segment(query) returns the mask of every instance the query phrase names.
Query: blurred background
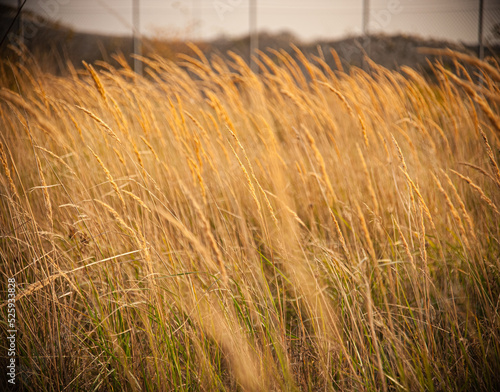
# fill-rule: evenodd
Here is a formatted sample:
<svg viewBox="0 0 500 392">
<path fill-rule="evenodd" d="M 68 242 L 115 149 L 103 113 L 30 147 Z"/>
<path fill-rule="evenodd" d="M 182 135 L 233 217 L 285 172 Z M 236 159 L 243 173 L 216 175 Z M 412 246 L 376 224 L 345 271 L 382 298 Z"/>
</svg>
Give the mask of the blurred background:
<svg viewBox="0 0 500 392">
<path fill-rule="evenodd" d="M 292 53 L 291 42 L 307 53 L 323 49 L 327 61 L 333 61 L 328 48 L 333 47 L 338 53 L 345 67 L 363 65 L 363 54 L 367 54 L 376 62 L 390 68 L 405 64 L 414 67 L 425 67 L 425 60 L 418 52 L 417 47 L 448 47 L 458 50 L 473 52 L 480 56 L 495 56 L 500 44 L 500 0 L 358 0 L 354 1 L 320 0 L 107 0 L 0 0 L 0 36 L 3 40 L 1 49 L 4 56 L 10 49 L 26 47 L 42 64 L 56 72 L 62 72 L 68 60 L 77 65 L 83 60 L 90 62 L 103 59 L 110 62 L 112 53 L 121 53 L 133 64 L 130 54 L 134 52 L 145 55 L 156 53 L 175 60 L 178 52 L 190 52 L 184 42 L 193 41 L 208 54 L 214 52 L 223 54 L 232 49 L 250 62 L 250 53 L 256 49 L 283 48 Z M 139 73 L 141 65 L 136 63 Z"/>
</svg>

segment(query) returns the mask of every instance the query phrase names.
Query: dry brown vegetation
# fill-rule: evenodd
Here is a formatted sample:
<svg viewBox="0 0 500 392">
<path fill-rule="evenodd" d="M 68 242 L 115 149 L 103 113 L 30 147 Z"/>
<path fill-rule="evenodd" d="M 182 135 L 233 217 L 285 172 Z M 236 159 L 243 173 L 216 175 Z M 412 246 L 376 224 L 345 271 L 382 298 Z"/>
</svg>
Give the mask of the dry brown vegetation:
<svg viewBox="0 0 500 392">
<path fill-rule="evenodd" d="M 321 54 L 309 60 L 298 52 L 299 65 L 285 52 L 275 52 L 277 63 L 264 53 L 259 54 L 260 73 L 256 76 L 236 54 L 230 62 L 214 57 L 209 61 L 194 47 L 195 57 L 184 56 L 182 67 L 157 57 L 145 59 L 145 77 L 138 77 L 121 58 L 122 69 L 101 62 L 63 78 L 41 73 L 31 61 L 1 64 L 1 160 L 0 239 L 2 312 L 6 315 L 7 277 L 17 281 L 18 381 L 26 390 L 204 390 L 209 391 L 336 390 L 493 390 L 500 387 L 499 297 L 500 293 L 500 210 L 499 131 L 500 70 L 495 61 L 481 62 L 471 57 L 439 52 L 457 60 L 451 71 L 434 62 L 437 83 L 431 83 L 409 67 L 396 73 L 371 63 L 368 72 L 353 67 L 348 74 L 328 68 Z M 475 67 L 476 74 L 468 75 L 462 64 Z M 2 337 L 2 356 L 7 343 Z"/>
</svg>

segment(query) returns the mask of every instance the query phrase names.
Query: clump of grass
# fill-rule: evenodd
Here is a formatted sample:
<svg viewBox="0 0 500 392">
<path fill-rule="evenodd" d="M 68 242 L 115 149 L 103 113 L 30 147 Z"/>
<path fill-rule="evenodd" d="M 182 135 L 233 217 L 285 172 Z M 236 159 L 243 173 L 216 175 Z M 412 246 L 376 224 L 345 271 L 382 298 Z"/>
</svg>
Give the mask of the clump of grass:
<svg viewBox="0 0 500 392">
<path fill-rule="evenodd" d="M 498 122 L 499 70 L 497 64 L 449 52 L 435 52 L 455 58 L 457 74 L 435 64 L 436 84 L 414 70 L 391 71 L 370 62 L 371 73 L 354 70 L 347 74 L 334 51 L 337 70 L 330 69 L 321 55 L 309 59 L 294 47 L 296 59 L 284 51 L 258 52 L 259 75 L 254 74 L 239 56 L 207 58 L 194 46 L 196 58 L 183 55 L 180 65 L 157 57 L 143 59 L 148 77 L 135 76 L 122 57 L 119 69 L 102 62 L 68 78 L 43 74 L 26 58 L 23 64 L 1 64 L 0 117 L 0 205 L 1 311 L 6 312 L 7 278 L 17 278 L 18 382 L 23 390 L 373 390 L 497 390 L 500 386 L 500 338 L 497 313 L 500 294 L 499 219 L 500 186 Z M 476 86 L 461 61 L 476 69 L 485 82 Z M 7 89 L 19 84 L 19 92 Z"/>
</svg>

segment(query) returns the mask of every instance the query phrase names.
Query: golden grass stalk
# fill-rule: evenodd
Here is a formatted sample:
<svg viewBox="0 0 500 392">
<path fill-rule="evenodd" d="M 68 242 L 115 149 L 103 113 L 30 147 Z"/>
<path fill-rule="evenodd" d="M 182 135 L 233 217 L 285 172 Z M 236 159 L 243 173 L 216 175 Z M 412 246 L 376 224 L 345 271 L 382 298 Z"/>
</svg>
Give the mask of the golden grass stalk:
<svg viewBox="0 0 500 392">
<path fill-rule="evenodd" d="M 483 69 L 490 75 L 498 82 L 500 82 L 500 71 L 496 68 L 485 61 L 483 61 L 476 57 L 449 49 L 423 48 L 419 48 L 419 51 L 423 53 L 430 54 L 438 56 L 446 56 L 464 61 L 473 65 L 479 68 L 479 69 Z"/>
<path fill-rule="evenodd" d="M 113 147 L 113 152 L 114 150 L 115 154 L 118 158 L 121 164 L 126 168 L 127 166 L 123 157 L 119 150 L 117 150 L 117 149 Z"/>
<path fill-rule="evenodd" d="M 238 155 L 234 149 L 230 143 L 230 145 L 231 149 L 237 160 L 242 170 L 247 181 L 248 186 L 253 199 L 255 201 L 259 215 L 261 212 L 261 207 L 256 194 L 255 188 L 249 174 Z"/>
<path fill-rule="evenodd" d="M 10 90 L 1 87 L 0 92 L 0 98 L 3 98 L 13 111 L 18 111 L 22 109 L 23 113 L 23 117 L 24 121 L 28 120 L 27 115 L 30 115 L 32 119 L 38 123 L 42 131 L 48 135 L 54 136 L 55 132 L 55 128 L 51 122 L 47 120 L 47 116 L 43 113 L 44 109 L 42 106 L 38 111 L 36 106 L 33 104 L 37 101 L 32 101 L 28 102 L 22 97 Z M 15 108 L 11 105 L 15 103 Z"/>
<path fill-rule="evenodd" d="M 210 228 L 210 224 L 197 201 L 189 191 L 180 183 L 181 187 L 190 200 L 196 211 L 201 223 L 202 228 L 204 232 L 205 237 L 208 239 L 209 245 L 215 255 L 218 266 L 224 282 L 226 285 L 228 282 L 228 278 L 223 256 L 219 246 Z"/>
<path fill-rule="evenodd" d="M 201 172 L 201 170 L 199 166 L 192 158 L 188 157 L 188 164 L 193 176 L 193 182 L 197 181 L 200 187 L 200 188 L 205 205 L 207 201 L 206 198 L 206 190 L 205 186 Z"/>
<path fill-rule="evenodd" d="M 19 195 L 11 175 L 11 172 L 9 167 L 8 162 L 3 143 L 0 140 L 0 160 L 1 162 L 11 190 L 12 195 L 18 198 L 19 200 Z"/>
<path fill-rule="evenodd" d="M 209 137 L 206 130 L 205 129 L 197 119 L 189 112 L 185 110 L 184 112 L 192 121 L 195 125 L 202 133 L 207 140 L 209 139 Z"/>
<path fill-rule="evenodd" d="M 308 142 L 310 146 L 314 153 L 316 159 L 320 167 L 321 174 L 323 178 L 323 180 L 327 187 L 328 192 L 333 199 L 333 200 L 337 200 L 329 177 L 326 168 L 325 162 L 323 156 L 317 147 L 316 143 L 313 137 L 307 128 L 303 126 L 304 131 Z"/>
<path fill-rule="evenodd" d="M 472 219 L 470 215 L 467 211 L 466 207 L 455 186 L 452 181 L 448 175 L 445 171 L 441 169 L 441 173 L 445 176 L 454 196 L 458 203 L 461 212 L 464 217 L 465 221 L 467 224 L 469 230 L 469 234 L 472 238 L 474 243 L 478 242 L 475 232 L 475 227 Z"/>
<path fill-rule="evenodd" d="M 139 151 L 135 142 L 131 139 L 130 140 L 130 141 L 133 147 L 133 150 L 138 162 L 144 176 L 145 177 L 147 177 L 147 174 L 144 165 L 142 157 Z"/>
<path fill-rule="evenodd" d="M 498 187 L 499 186 L 500 188 L 500 171 L 491 147 L 485 134 L 481 128 L 479 128 L 482 137 L 485 144 L 486 149 L 489 160 L 496 179 L 495 181 Z"/>
<path fill-rule="evenodd" d="M 466 232 L 459 214 L 441 183 L 437 177 L 432 173 L 432 176 L 438 188 L 445 198 L 446 203 L 451 212 L 453 218 L 459 229 L 459 232 L 464 243 L 467 249 L 471 252 L 471 249 Z"/>
<path fill-rule="evenodd" d="M 149 212 L 151 212 L 151 210 L 143 201 L 143 200 L 133 193 L 126 190 L 121 190 L 121 192 L 122 192 L 130 197 L 138 203 L 145 209 Z"/>
<path fill-rule="evenodd" d="M 367 134 L 367 129 L 366 124 L 361 114 L 358 114 L 358 119 L 360 123 L 364 140 L 366 147 L 369 148 L 369 142 Z"/>
<path fill-rule="evenodd" d="M 387 392 L 387 382 L 383 366 L 379 343 L 379 340 L 376 333 L 373 311 L 374 306 L 372 297 L 371 292 L 370 286 L 367 280 L 365 278 L 366 296 L 366 306 L 369 326 L 370 328 L 371 342 L 375 349 L 376 358 L 378 369 L 378 374 L 380 379 L 382 383 L 382 391 Z M 359 208 L 359 204 L 357 207 Z"/>
<path fill-rule="evenodd" d="M 109 170 L 106 167 L 98 155 L 89 147 L 88 147 L 96 159 L 97 160 L 110 184 L 111 184 L 123 207 L 125 208 L 125 202 L 121 193 Z"/>
<path fill-rule="evenodd" d="M 397 221 L 394 222 L 399 233 L 403 246 L 403 247 L 408 258 L 408 259 L 415 270 L 416 270 L 416 265 L 414 259 L 407 241 Z"/>
<path fill-rule="evenodd" d="M 262 187 L 255 174 L 253 168 L 244 148 L 240 141 L 235 132 L 234 133 L 229 127 L 228 129 L 236 141 L 238 145 L 242 151 L 249 166 L 252 176 L 258 187 L 264 197 L 267 207 L 276 226 L 276 227 L 280 227 L 277 219 L 273 208 L 268 198 L 266 193 Z M 237 157 L 239 161 L 239 157 L 237 156 Z M 241 166 L 241 160 L 240 163 Z"/>
<path fill-rule="evenodd" d="M 105 130 L 108 135 L 114 139 L 120 144 L 122 144 L 120 140 L 113 130 L 102 120 L 97 116 L 89 110 L 82 107 L 78 105 L 74 105 L 88 115 L 95 121 Z"/>
<path fill-rule="evenodd" d="M 293 93 L 285 89 L 281 89 L 281 92 L 292 100 L 293 103 L 301 110 L 305 113 L 307 113 L 309 112 L 307 107 L 303 104 L 296 94 Z"/>
<path fill-rule="evenodd" d="M 113 105 L 115 119 L 118 125 L 120 130 L 128 137 L 129 136 L 129 132 L 128 128 L 129 128 L 128 122 L 122 111 L 119 106 L 115 99 L 111 96 L 109 96 L 109 98 Z"/>
<path fill-rule="evenodd" d="M 410 187 L 417 195 L 420 203 L 425 213 L 434 229 L 435 229 L 432 216 L 429 209 L 426 204 L 424 199 L 419 189 L 407 172 L 402 169 L 401 169 L 407 180 Z"/>
<path fill-rule="evenodd" d="M 465 89 L 479 105 L 496 129 L 497 132 L 500 132 L 500 116 L 496 115 L 493 111 L 488 103 L 485 99 L 478 95 L 473 86 L 472 86 L 465 82 L 449 71 L 445 69 L 441 66 L 439 66 L 440 70 Z"/>
<path fill-rule="evenodd" d="M 155 150 L 149 141 L 141 135 L 140 137 L 141 139 L 146 145 L 153 154 L 157 162 L 160 162 L 160 160 Z"/>
<path fill-rule="evenodd" d="M 363 154 L 359 146 L 360 145 L 357 145 L 357 149 L 360 159 L 362 166 L 363 171 L 365 175 L 368 186 L 368 190 L 371 198 L 372 200 L 373 207 L 375 211 L 376 214 L 379 215 L 379 205 L 375 191 L 373 187 L 373 182 L 372 182 L 370 174 Z"/>
<path fill-rule="evenodd" d="M 126 223 L 121 217 L 115 209 L 106 203 L 101 201 L 95 198 L 94 201 L 103 206 L 113 217 L 120 226 L 125 230 L 134 238 L 144 257 L 146 268 L 148 272 L 148 278 L 152 284 L 153 271 L 151 260 L 151 256 L 147 242 L 145 238 L 139 231 L 135 230 Z"/>
<path fill-rule="evenodd" d="M 297 63 L 290 54 L 283 49 L 279 51 L 271 48 L 270 52 L 276 55 L 284 64 L 287 68 L 290 74 L 297 82 L 302 89 L 307 89 L 307 82 Z"/>
<path fill-rule="evenodd" d="M 41 163 L 37 154 L 35 154 L 36 163 L 37 163 L 38 172 L 41 183 L 42 192 L 48 220 L 51 226 L 53 225 L 53 214 L 51 201 L 47 190 L 48 187 L 46 182 Z"/>
<path fill-rule="evenodd" d="M 469 167 L 477 171 L 482 174 L 486 177 L 492 180 L 493 183 L 496 183 L 496 178 L 492 175 L 485 169 L 476 165 L 466 162 L 459 162 L 459 164 L 464 166 Z"/>
<path fill-rule="evenodd" d="M 350 253 L 347 247 L 347 245 L 344 237 L 338 222 L 333 212 L 329 207 L 329 212 L 332 219 L 334 223 L 335 230 L 337 234 L 343 251 L 345 255 L 348 260 L 350 259 Z"/>
<path fill-rule="evenodd" d="M 281 203 L 285 208 L 292 216 L 303 228 L 307 229 L 307 225 L 302 221 L 295 211 L 294 211 L 282 200 L 280 198 L 269 191 L 265 190 L 265 193 L 271 196 L 276 200 L 281 202 Z"/>
<path fill-rule="evenodd" d="M 45 152 L 55 159 L 65 167 L 70 173 L 74 175 L 76 174 L 72 168 L 60 157 L 54 153 L 48 150 L 43 147 L 39 146 L 34 146 L 38 149 Z"/>
<path fill-rule="evenodd" d="M 25 110 L 29 114 L 36 118 L 39 114 L 34 105 L 30 105 L 25 99 L 15 92 L 4 87 L 0 87 L 0 99 L 1 99 L 7 102 L 12 102 L 17 108 L 21 108 Z"/>
<path fill-rule="evenodd" d="M 400 147 L 393 135 L 391 133 L 392 140 L 396 148 L 401 165 L 402 170 L 405 175 L 408 179 L 409 178 L 407 165 Z M 414 203 L 414 196 L 412 191 L 411 193 L 412 188 L 410 184 L 409 189 L 410 187 L 410 196 L 412 204 Z"/>
<path fill-rule="evenodd" d="M 355 204 L 357 212 L 357 214 L 360 220 L 361 226 L 362 231 L 366 241 L 367 245 L 368 254 L 369 254 L 375 266 L 376 272 L 377 270 L 379 274 L 377 262 L 378 263 L 374 246 L 372 239 L 368 229 L 364 215 L 360 207 L 358 202 L 356 200 Z"/>
<path fill-rule="evenodd" d="M 82 142 L 84 142 L 84 140 L 81 128 L 76 120 L 69 110 L 69 109 L 65 104 L 63 107 L 64 111 L 65 110 L 78 133 Z"/>
<path fill-rule="evenodd" d="M 332 48 L 330 50 L 337 68 L 340 72 L 344 72 L 344 70 L 340 59 L 336 50 Z"/>
<path fill-rule="evenodd" d="M 173 216 L 171 212 L 167 211 L 162 207 L 160 207 L 155 211 L 162 217 L 172 226 L 178 230 L 194 247 L 198 252 L 204 259 L 206 261 L 212 263 L 212 267 L 217 268 L 222 274 L 225 270 L 225 266 L 223 264 L 222 266 L 214 262 L 211 256 L 209 251 L 203 243 L 199 240 L 195 234 L 186 227 L 183 223 Z M 224 270 L 221 269 L 224 268 Z"/>
<path fill-rule="evenodd" d="M 457 175 L 459 177 L 470 185 L 471 188 L 479 194 L 480 198 L 486 202 L 492 209 L 497 215 L 500 215 L 500 212 L 490 198 L 488 198 L 481 188 L 473 182 L 470 178 L 459 173 L 454 170 L 450 169 L 450 171 Z"/>
<path fill-rule="evenodd" d="M 108 204 L 98 199 L 94 199 L 95 203 L 96 202 L 105 208 L 113 217 L 122 228 L 129 232 L 130 235 L 135 239 L 138 244 L 142 243 L 142 242 L 139 238 L 136 231 L 127 224 L 115 209 Z"/>
<path fill-rule="evenodd" d="M 324 85 L 338 97 L 344 105 L 350 115 L 354 118 L 356 117 L 353 109 L 343 94 L 337 89 L 332 86 L 328 83 L 323 82 L 319 82 L 319 84 Z"/>
<path fill-rule="evenodd" d="M 201 60 L 206 66 L 210 66 L 210 64 L 208 60 L 203 52 L 198 46 L 191 42 L 189 42 L 188 41 L 187 46 L 192 49 L 195 53 Z"/>
<path fill-rule="evenodd" d="M 470 102 L 469 109 L 472 113 L 472 117 L 475 130 L 477 135 L 479 136 L 479 131 L 480 127 L 478 115 L 474 102 L 471 96 L 467 96 L 469 104 Z"/>
<path fill-rule="evenodd" d="M 82 62 L 85 67 L 89 72 L 94 82 L 99 93 L 103 99 L 106 104 L 108 104 L 108 101 L 106 93 L 103 85 L 97 73 L 93 67 L 85 62 L 86 61 L 82 61 Z"/>
</svg>

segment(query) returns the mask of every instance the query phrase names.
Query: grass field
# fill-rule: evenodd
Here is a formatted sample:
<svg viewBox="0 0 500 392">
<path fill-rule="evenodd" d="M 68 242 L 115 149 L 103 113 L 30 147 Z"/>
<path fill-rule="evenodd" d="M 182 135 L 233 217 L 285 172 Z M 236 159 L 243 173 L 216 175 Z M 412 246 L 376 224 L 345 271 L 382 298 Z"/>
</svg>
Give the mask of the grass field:
<svg viewBox="0 0 500 392">
<path fill-rule="evenodd" d="M 29 58 L 18 64 L 2 62 L 0 100 L 0 217 L 2 378 L 7 361 L 8 279 L 16 279 L 16 386 L 35 391 L 330 391 L 455 391 L 496 390 L 500 389 L 500 139 L 500 68 L 494 61 L 486 62 L 450 51 L 437 53 L 456 60 L 452 70 L 433 62 L 433 82 L 407 67 L 397 72 L 369 63 L 369 70 L 330 70 L 319 55 L 309 59 L 299 53 L 297 62 L 283 51 L 258 55 L 259 75 L 253 74 L 243 60 L 234 54 L 231 60 L 207 59 L 193 46 L 193 57 L 182 56 L 180 65 L 157 58 L 144 59 L 145 77 L 138 77 L 120 57 L 121 68 L 100 62 L 79 72 L 70 66 L 67 78 L 41 73 Z"/>
</svg>

